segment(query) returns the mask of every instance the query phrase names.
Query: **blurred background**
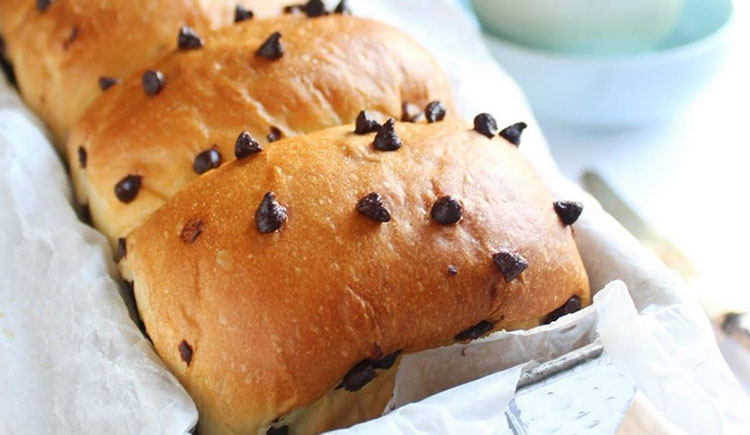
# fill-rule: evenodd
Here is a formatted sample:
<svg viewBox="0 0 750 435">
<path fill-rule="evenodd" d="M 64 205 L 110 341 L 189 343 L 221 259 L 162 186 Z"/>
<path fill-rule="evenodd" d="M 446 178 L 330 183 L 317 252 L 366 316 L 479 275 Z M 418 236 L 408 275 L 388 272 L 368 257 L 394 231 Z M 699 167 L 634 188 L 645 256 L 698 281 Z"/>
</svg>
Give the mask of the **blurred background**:
<svg viewBox="0 0 750 435">
<path fill-rule="evenodd" d="M 601 201 L 605 208 L 646 245 L 652 248 L 666 263 L 684 275 L 714 323 L 721 350 L 750 395 L 750 345 L 743 346 L 741 335 L 730 339 L 738 322 L 750 326 L 750 319 L 726 314 L 750 312 L 750 213 L 750 133 L 750 5 L 747 1 L 715 0 L 636 0 L 620 1 L 586 0 L 463 0 L 464 7 L 474 12 L 484 31 L 486 43 L 498 61 L 522 86 L 537 116 L 561 171 Z"/>
</svg>

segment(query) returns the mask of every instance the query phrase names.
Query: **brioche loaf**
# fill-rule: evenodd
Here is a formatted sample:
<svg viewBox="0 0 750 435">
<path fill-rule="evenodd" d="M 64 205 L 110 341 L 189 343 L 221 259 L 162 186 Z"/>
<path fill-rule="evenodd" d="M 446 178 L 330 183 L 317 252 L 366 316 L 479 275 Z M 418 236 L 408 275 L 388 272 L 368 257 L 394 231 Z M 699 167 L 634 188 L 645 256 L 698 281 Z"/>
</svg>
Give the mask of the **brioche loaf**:
<svg viewBox="0 0 750 435">
<path fill-rule="evenodd" d="M 69 129 L 96 97 L 103 93 L 102 87 L 127 77 L 177 47 L 178 29 L 184 25 L 192 27 L 200 34 L 234 22 L 236 5 L 243 4 L 258 17 L 280 15 L 287 1 L 275 0 L 16 0 L 1 0 L 0 5 L 0 29 L 7 43 L 8 55 L 16 70 L 19 87 L 28 105 L 49 124 L 62 150 Z M 105 79 L 100 88 L 100 77 Z"/>
<path fill-rule="evenodd" d="M 201 413 L 201 433 L 314 433 L 378 416 L 389 398 L 397 356 L 481 336 L 494 330 L 533 326 L 554 319 L 589 302 L 588 280 L 569 226 L 581 212 L 573 203 L 556 202 L 513 143 L 518 141 L 518 124 L 500 138 L 487 117 L 480 118 L 474 129 L 452 119 L 429 124 L 387 123 L 376 132 L 357 134 L 351 124 L 282 140 L 198 178 L 173 197 L 127 237 L 120 266 L 125 278 L 133 281 L 138 308 L 157 352 L 194 398 Z M 300 123 L 310 116 L 303 105 Z M 181 164 L 188 165 L 190 152 Z"/>
<path fill-rule="evenodd" d="M 149 67 L 154 73 L 145 81 L 140 74 L 132 76 L 97 100 L 77 124 L 68 141 L 69 165 L 79 201 L 89 207 L 94 223 L 113 242 L 127 234 L 163 203 L 201 173 L 234 158 L 236 142 L 240 133 L 247 130 L 246 146 L 264 146 L 270 141 L 354 121 L 361 109 L 366 108 L 379 117 L 390 116 L 401 117 L 405 102 L 423 109 L 431 100 L 441 100 L 449 115 L 453 112 L 448 82 L 430 55 L 407 35 L 381 23 L 341 14 L 333 14 L 315 19 L 280 18 L 239 23 L 204 37 L 205 43 L 201 49 L 174 52 Z"/>
</svg>

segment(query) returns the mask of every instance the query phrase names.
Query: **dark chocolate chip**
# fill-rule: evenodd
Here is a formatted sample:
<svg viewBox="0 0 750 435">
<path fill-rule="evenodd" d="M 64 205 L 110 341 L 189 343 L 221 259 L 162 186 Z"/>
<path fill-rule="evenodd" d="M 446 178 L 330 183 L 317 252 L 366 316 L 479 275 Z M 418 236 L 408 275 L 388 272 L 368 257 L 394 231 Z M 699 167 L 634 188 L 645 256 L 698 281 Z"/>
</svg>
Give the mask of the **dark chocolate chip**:
<svg viewBox="0 0 750 435">
<path fill-rule="evenodd" d="M 528 266 L 527 260 L 521 255 L 504 250 L 501 250 L 493 255 L 493 261 L 496 266 L 502 273 L 506 282 L 510 282 L 516 279 Z"/>
<path fill-rule="evenodd" d="M 188 26 L 181 26 L 178 32 L 178 48 L 181 50 L 189 50 L 201 48 L 203 47 L 204 43 L 203 39 L 200 37 L 194 29 Z"/>
<path fill-rule="evenodd" d="M 269 143 L 274 142 L 282 138 L 283 136 L 281 130 L 274 126 L 270 126 L 270 132 L 267 136 L 267 139 Z"/>
<path fill-rule="evenodd" d="M 260 56 L 269 59 L 278 59 L 282 57 L 284 53 L 284 48 L 280 40 L 281 36 L 281 32 L 274 32 L 266 39 L 256 52 L 256 56 Z"/>
<path fill-rule="evenodd" d="M 191 346 L 184 339 L 178 344 L 178 349 L 182 360 L 189 366 L 192 360 L 193 354 L 193 350 Z"/>
<path fill-rule="evenodd" d="M 496 121 L 492 115 L 485 113 L 481 113 L 474 118 L 474 130 L 484 135 L 489 138 L 492 138 L 496 134 L 498 129 Z"/>
<path fill-rule="evenodd" d="M 375 377 L 375 373 L 373 363 L 371 360 L 363 360 L 352 368 L 344 377 L 340 386 L 342 386 L 346 391 L 353 392 L 361 389 Z"/>
<path fill-rule="evenodd" d="M 189 244 L 193 243 L 200 235 L 202 233 L 203 225 L 203 221 L 200 219 L 195 219 L 190 221 L 184 226 L 180 236 L 181 239 L 184 243 Z"/>
<path fill-rule="evenodd" d="M 98 83 L 101 90 L 103 91 L 117 84 L 121 83 L 121 80 L 117 78 L 103 76 L 98 79 Z"/>
<path fill-rule="evenodd" d="M 84 223 L 88 225 L 93 227 L 93 222 L 91 214 L 90 207 L 86 204 L 80 206 L 79 213 L 79 219 Z"/>
<path fill-rule="evenodd" d="M 36 0 L 36 6 L 39 11 L 42 12 L 46 11 L 47 9 L 55 0 Z"/>
<path fill-rule="evenodd" d="M 444 196 L 437 199 L 431 210 L 431 216 L 434 221 L 441 224 L 448 225 L 457 223 L 462 217 L 463 208 L 460 201 L 450 196 Z"/>
<path fill-rule="evenodd" d="M 84 147 L 83 146 L 79 146 L 77 150 L 78 157 L 80 168 L 85 169 L 87 165 L 87 153 Z"/>
<path fill-rule="evenodd" d="M 402 142 L 395 131 L 394 124 L 395 126 L 395 122 L 391 117 L 381 128 L 377 133 L 374 140 L 373 145 L 377 150 L 384 151 L 395 151 L 401 148 Z"/>
<path fill-rule="evenodd" d="M 114 191 L 118 200 L 124 203 L 129 203 L 135 199 L 140 189 L 142 178 L 140 175 L 127 175 L 116 184 Z"/>
<path fill-rule="evenodd" d="M 458 270 L 455 266 L 451 265 L 449 265 L 448 268 L 448 273 L 450 276 L 454 276 L 458 274 Z"/>
<path fill-rule="evenodd" d="M 402 112 L 401 121 L 406 122 L 416 122 L 422 119 L 424 115 L 421 109 L 417 106 L 413 104 L 405 101 L 402 105 Z"/>
<path fill-rule="evenodd" d="M 527 128 L 527 124 L 523 122 L 519 122 L 511 125 L 500 131 L 499 135 L 514 145 L 519 146 L 523 130 Z"/>
<path fill-rule="evenodd" d="M 252 19 L 254 15 L 252 11 L 240 5 L 236 5 L 235 11 L 234 22 L 236 23 L 250 19 Z"/>
<path fill-rule="evenodd" d="M 428 123 L 432 123 L 436 122 L 441 121 L 445 118 L 447 111 L 446 107 L 439 101 L 433 101 L 428 103 L 424 110 L 426 118 Z"/>
<path fill-rule="evenodd" d="M 271 233 L 279 230 L 283 224 L 287 219 L 287 209 L 276 201 L 274 192 L 267 192 L 264 196 L 260 205 L 255 214 L 256 224 L 257 230 L 261 233 Z"/>
<path fill-rule="evenodd" d="M 351 12 L 348 7 L 346 0 L 341 0 L 338 4 L 334 10 L 334 13 L 341 14 L 351 14 Z"/>
<path fill-rule="evenodd" d="M 289 427 L 286 425 L 278 427 L 271 427 L 267 430 L 266 435 L 288 435 Z"/>
<path fill-rule="evenodd" d="M 6 48 L 4 40 L 0 36 L 0 70 L 0 74 L 4 73 L 12 86 L 17 87 L 17 82 L 13 68 L 11 64 L 6 58 Z"/>
<path fill-rule="evenodd" d="M 553 203 L 554 209 L 560 219 L 565 226 L 574 224 L 580 216 L 583 210 L 583 204 L 579 202 L 571 201 L 557 201 Z"/>
<path fill-rule="evenodd" d="M 307 16 L 312 18 L 327 15 L 328 13 L 325 8 L 325 5 L 322 0 L 310 0 L 303 6 L 303 10 Z"/>
<path fill-rule="evenodd" d="M 388 222 L 392 219 L 389 211 L 385 205 L 382 196 L 376 192 L 371 192 L 363 197 L 357 202 L 356 207 L 358 212 L 377 222 Z"/>
<path fill-rule="evenodd" d="M 283 13 L 286 14 L 292 14 L 300 12 L 302 12 L 305 5 L 303 4 L 294 4 L 286 6 L 283 9 Z"/>
<path fill-rule="evenodd" d="M 159 71 L 151 70 L 147 70 L 142 77 L 142 85 L 144 90 L 146 94 L 151 95 L 156 95 L 162 90 L 165 83 L 165 78 L 163 74 Z"/>
<path fill-rule="evenodd" d="M 543 324 L 548 324 L 553 322 L 563 316 L 572 313 L 579 311 L 582 308 L 580 298 L 577 296 L 573 296 L 564 304 L 547 315 L 543 320 Z"/>
<path fill-rule="evenodd" d="M 127 257 L 127 246 L 125 238 L 118 238 L 117 243 L 116 251 L 114 255 L 114 259 L 115 263 L 119 263 L 122 259 Z"/>
<path fill-rule="evenodd" d="M 388 355 L 377 361 L 373 364 L 375 369 L 379 369 L 386 370 L 391 368 L 394 364 L 401 352 L 401 350 L 400 350 Z"/>
<path fill-rule="evenodd" d="M 193 167 L 194 171 L 198 174 L 202 174 L 221 165 L 222 157 L 218 150 L 214 147 L 207 150 L 200 152 L 195 158 L 193 163 Z"/>
<path fill-rule="evenodd" d="M 78 26 L 74 26 L 71 30 L 70 34 L 68 36 L 63 42 L 63 50 L 67 50 L 70 46 L 77 38 L 79 34 L 79 28 Z"/>
<path fill-rule="evenodd" d="M 483 320 L 477 324 L 461 332 L 454 337 L 456 341 L 474 340 L 484 335 L 488 332 L 493 329 L 494 325 L 491 321 Z"/>
<path fill-rule="evenodd" d="M 248 131 L 243 131 L 238 137 L 235 143 L 234 154 L 237 159 L 242 159 L 257 153 L 261 152 L 263 149 L 260 143 L 255 140 Z"/>
<path fill-rule="evenodd" d="M 365 134 L 372 132 L 376 132 L 380 130 L 381 126 L 375 119 L 372 114 L 366 111 L 360 111 L 356 119 L 355 129 L 355 133 L 360 135 Z"/>
</svg>

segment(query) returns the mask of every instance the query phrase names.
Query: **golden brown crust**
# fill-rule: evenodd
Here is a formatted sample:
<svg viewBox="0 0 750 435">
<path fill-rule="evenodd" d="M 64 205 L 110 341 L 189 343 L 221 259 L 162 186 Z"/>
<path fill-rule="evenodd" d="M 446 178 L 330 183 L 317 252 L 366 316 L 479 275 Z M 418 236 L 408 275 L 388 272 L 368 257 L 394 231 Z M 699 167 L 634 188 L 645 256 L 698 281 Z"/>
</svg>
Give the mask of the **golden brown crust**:
<svg viewBox="0 0 750 435">
<path fill-rule="evenodd" d="M 235 5 L 240 3 L 249 7 L 258 17 L 279 15 L 286 1 L 274 0 L 56 0 L 43 12 L 38 9 L 34 0 L 1 0 L 0 5 L 0 28 L 7 43 L 9 56 L 16 70 L 19 87 L 28 105 L 48 123 L 56 137 L 59 147 L 63 149 L 69 128 L 102 91 L 97 83 L 100 76 L 125 78 L 176 47 L 177 33 L 180 26 L 187 25 L 203 32 L 233 23 Z"/>
<path fill-rule="evenodd" d="M 373 134 L 355 135 L 350 125 L 276 142 L 259 154 L 226 165 L 203 176 L 175 196 L 128 237 L 123 273 L 134 281 L 138 307 L 158 353 L 195 398 L 203 417 L 237 431 L 255 432 L 270 425 L 273 419 L 314 402 L 331 390 L 356 363 L 400 350 L 411 352 L 451 343 L 456 334 L 483 320 L 495 321 L 495 329 L 535 322 L 576 294 L 588 305 L 588 280 L 569 227 L 565 227 L 553 210 L 553 198 L 515 146 L 497 137 L 489 139 L 463 124 L 448 120 L 430 125 L 396 123 L 404 147 L 393 153 L 373 150 Z M 279 233 L 261 234 L 256 229 L 255 211 L 268 190 L 289 213 Z M 430 218 L 431 205 L 442 195 L 453 195 L 463 203 L 463 218 L 455 225 L 440 225 Z M 529 268 L 508 284 L 493 263 L 493 253 L 505 248 L 526 258 Z M 355 210 L 356 201 L 371 191 L 380 192 L 393 218 L 387 223 L 374 222 Z M 179 237 L 185 225 L 200 218 L 202 231 L 191 244 Z M 189 368 L 181 358 L 177 347 L 183 338 L 195 349 Z M 448 275 L 449 264 L 457 267 L 457 275 Z"/>
<path fill-rule="evenodd" d="M 381 23 L 349 16 L 332 15 L 312 20 L 286 17 L 238 24 L 209 35 L 203 49 L 171 54 L 152 67 L 164 73 L 166 84 L 158 96 L 145 95 L 138 74 L 98 99 L 71 134 L 68 149 L 72 177 L 81 203 L 88 203 L 95 225 L 113 241 L 129 232 L 197 175 L 193 169 L 194 158 L 201 152 L 216 145 L 224 162 L 234 159 L 234 143 L 240 132 L 247 129 L 264 146 L 271 127 L 278 127 L 286 137 L 354 121 L 360 110 L 367 109 L 379 115 L 400 117 L 402 102 L 407 101 L 423 107 L 433 99 L 442 100 L 453 111 L 448 82 L 429 54 L 405 34 Z M 126 204 L 118 201 L 114 193 L 115 184 L 129 173 L 143 176 L 141 188 L 135 200 Z M 285 53 L 279 60 L 271 60 L 256 56 L 255 51 L 271 33 L 281 31 Z M 87 166 L 83 170 L 77 156 L 79 146 L 87 153 Z"/>
</svg>

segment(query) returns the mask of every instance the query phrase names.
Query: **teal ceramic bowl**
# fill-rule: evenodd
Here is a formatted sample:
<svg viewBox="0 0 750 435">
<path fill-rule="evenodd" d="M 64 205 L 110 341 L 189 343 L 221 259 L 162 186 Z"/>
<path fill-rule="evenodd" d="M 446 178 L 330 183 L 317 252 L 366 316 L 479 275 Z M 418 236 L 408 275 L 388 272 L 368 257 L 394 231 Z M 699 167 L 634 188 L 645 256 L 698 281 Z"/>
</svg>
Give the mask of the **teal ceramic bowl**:
<svg viewBox="0 0 750 435">
<path fill-rule="evenodd" d="M 569 123 L 593 126 L 616 127 L 635 126 L 655 122 L 676 114 L 709 82 L 725 57 L 729 44 L 733 10 L 731 0 L 685 0 L 674 28 L 651 49 L 637 53 L 623 54 L 587 54 L 564 52 L 524 45 L 487 33 L 486 40 L 491 51 L 498 61 L 523 87 L 533 108 L 541 117 Z M 480 21 L 488 20 L 480 16 Z"/>
</svg>

